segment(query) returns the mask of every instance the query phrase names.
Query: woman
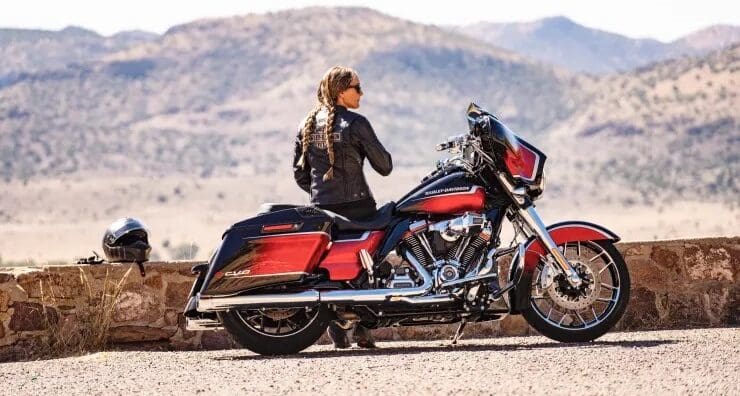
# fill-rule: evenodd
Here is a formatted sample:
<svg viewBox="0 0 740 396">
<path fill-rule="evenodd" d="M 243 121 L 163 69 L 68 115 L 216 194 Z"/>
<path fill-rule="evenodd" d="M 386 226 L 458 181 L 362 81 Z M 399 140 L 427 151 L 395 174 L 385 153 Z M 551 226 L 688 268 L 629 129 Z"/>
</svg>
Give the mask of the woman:
<svg viewBox="0 0 740 396">
<path fill-rule="evenodd" d="M 367 184 L 363 171 L 364 158 L 368 159 L 373 169 L 385 177 L 392 171 L 392 157 L 379 141 L 369 121 L 361 115 L 348 109 L 358 109 L 363 94 L 357 73 L 350 68 L 335 66 L 326 72 L 319 85 L 316 105 L 304 121 L 295 142 L 293 165 L 295 181 L 302 189 L 310 194 L 311 203 L 323 209 L 329 210 L 349 218 L 359 220 L 372 217 L 376 211 L 376 203 Z M 350 347 L 347 335 L 335 322 L 329 325 L 329 335 L 337 348 Z M 354 334 L 360 347 L 375 347 L 368 330 L 358 325 Z"/>
</svg>

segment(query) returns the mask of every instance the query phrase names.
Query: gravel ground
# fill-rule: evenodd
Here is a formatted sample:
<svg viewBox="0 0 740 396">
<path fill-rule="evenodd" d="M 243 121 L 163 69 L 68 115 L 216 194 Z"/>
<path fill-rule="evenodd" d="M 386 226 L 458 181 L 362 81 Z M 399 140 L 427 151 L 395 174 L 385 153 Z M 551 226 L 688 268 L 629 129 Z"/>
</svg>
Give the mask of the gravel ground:
<svg viewBox="0 0 740 396">
<path fill-rule="evenodd" d="M 312 347 L 298 355 L 280 358 L 265 358 L 244 350 L 177 352 L 106 352 L 64 359 L 0 364 L 0 394 L 12 395 L 31 394 L 186 394 L 303 393 L 341 394 L 360 392 L 364 394 L 548 394 L 705 394 L 740 395 L 740 328 L 611 333 L 590 344 L 561 344 L 542 337 L 516 337 L 485 339 L 463 339 L 457 347 L 441 341 L 417 342 L 382 342 L 377 350 L 350 349 L 337 351 L 326 345 Z"/>
</svg>

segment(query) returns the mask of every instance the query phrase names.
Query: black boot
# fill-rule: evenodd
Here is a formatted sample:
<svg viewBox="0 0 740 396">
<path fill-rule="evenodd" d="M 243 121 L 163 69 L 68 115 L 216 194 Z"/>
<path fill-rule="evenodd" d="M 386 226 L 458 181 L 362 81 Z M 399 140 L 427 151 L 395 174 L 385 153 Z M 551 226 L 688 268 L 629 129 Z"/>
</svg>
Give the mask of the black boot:
<svg viewBox="0 0 740 396">
<path fill-rule="evenodd" d="M 330 322 L 328 327 L 327 332 L 335 347 L 340 349 L 349 348 L 351 345 L 346 331 L 339 326 L 336 321 Z"/>
<path fill-rule="evenodd" d="M 374 339 L 371 334 L 370 330 L 366 328 L 358 323 L 355 328 L 353 335 L 353 337 L 359 347 L 364 348 L 376 348 L 376 345 Z"/>
</svg>

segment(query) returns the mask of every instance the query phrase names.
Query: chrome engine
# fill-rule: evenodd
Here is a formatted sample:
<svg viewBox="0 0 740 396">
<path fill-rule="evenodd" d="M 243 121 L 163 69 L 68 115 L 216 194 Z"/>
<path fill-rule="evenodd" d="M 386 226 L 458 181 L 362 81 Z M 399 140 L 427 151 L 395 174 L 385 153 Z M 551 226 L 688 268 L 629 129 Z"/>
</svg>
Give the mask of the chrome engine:
<svg viewBox="0 0 740 396">
<path fill-rule="evenodd" d="M 485 259 L 487 247 L 492 235 L 491 223 L 483 214 L 468 212 L 461 216 L 447 220 L 436 222 L 430 222 L 423 220 L 411 224 L 404 240 L 413 255 L 428 273 L 432 275 L 435 293 L 448 293 L 439 286 L 451 282 L 464 278 L 466 274 L 478 268 Z M 389 265 L 382 273 L 381 280 L 386 288 L 401 288 L 413 286 L 419 277 L 408 264 L 397 256 L 393 255 L 387 258 L 385 263 Z"/>
</svg>

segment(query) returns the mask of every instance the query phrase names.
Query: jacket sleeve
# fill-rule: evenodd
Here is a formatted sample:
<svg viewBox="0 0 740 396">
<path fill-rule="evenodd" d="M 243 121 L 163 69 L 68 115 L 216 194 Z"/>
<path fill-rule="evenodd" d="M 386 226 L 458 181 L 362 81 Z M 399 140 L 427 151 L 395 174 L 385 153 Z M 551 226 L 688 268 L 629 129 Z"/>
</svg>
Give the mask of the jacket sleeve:
<svg viewBox="0 0 740 396">
<path fill-rule="evenodd" d="M 294 142 L 294 151 L 293 166 L 294 178 L 299 187 L 303 190 L 310 194 L 311 177 L 310 174 L 310 167 L 307 163 L 302 167 L 297 165 L 302 155 L 302 143 L 300 130 Z"/>
<path fill-rule="evenodd" d="M 359 141 L 359 146 L 362 152 L 369 161 L 374 170 L 383 176 L 389 175 L 393 168 L 391 155 L 384 147 L 378 139 L 369 121 L 364 117 L 361 116 L 352 123 L 352 129 Z"/>
</svg>

